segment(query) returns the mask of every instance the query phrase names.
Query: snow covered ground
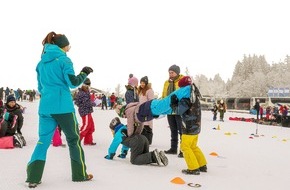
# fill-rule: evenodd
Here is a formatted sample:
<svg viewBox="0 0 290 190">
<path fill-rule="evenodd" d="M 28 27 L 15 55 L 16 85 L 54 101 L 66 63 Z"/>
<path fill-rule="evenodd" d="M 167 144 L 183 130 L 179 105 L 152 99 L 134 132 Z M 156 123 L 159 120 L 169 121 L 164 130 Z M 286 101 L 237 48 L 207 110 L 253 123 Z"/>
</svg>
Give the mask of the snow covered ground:
<svg viewBox="0 0 290 190">
<path fill-rule="evenodd" d="M 99 108 L 95 108 L 94 117 L 96 128 L 94 135 L 96 146 L 84 146 L 88 174 L 92 172 L 94 176 L 93 181 L 76 183 L 71 181 L 70 162 L 68 152 L 68 148 L 56 147 L 51 146 L 49 150 L 45 169 L 41 185 L 36 188 L 42 190 L 52 189 L 57 190 L 69 189 L 74 190 L 112 190 L 152 190 L 162 189 L 166 190 L 181 189 L 193 189 L 187 183 L 201 184 L 200 190 L 256 190 L 260 189 L 267 190 L 288 190 L 290 186 L 290 128 L 260 125 L 238 121 L 229 121 L 228 117 L 255 117 L 251 115 L 238 113 L 226 113 L 225 122 L 213 121 L 211 112 L 204 111 L 202 117 L 202 131 L 199 137 L 199 145 L 208 160 L 208 172 L 197 176 L 185 175 L 180 172 L 186 168 L 185 160 L 174 155 L 169 155 L 169 166 L 161 167 L 149 165 L 137 166 L 130 164 L 128 156 L 126 159 L 115 158 L 111 161 L 104 159 L 109 145 L 112 139 L 112 135 L 108 127 L 110 120 L 117 115 L 113 110 L 104 111 Z M 26 165 L 29 160 L 37 139 L 38 117 L 37 113 L 38 101 L 30 103 L 25 101 L 20 103 L 27 107 L 23 130 L 28 145 L 22 149 L 0 150 L 0 190 L 12 190 L 28 189 L 26 182 Z M 165 117 L 154 121 L 154 139 L 150 149 L 167 150 L 170 145 L 170 131 Z M 176 177 L 182 178 L 186 183 L 182 185 L 169 182 Z M 258 127 L 259 138 L 252 135 L 256 133 Z M 219 156 L 211 156 L 214 151 Z M 221 130 L 213 130 L 219 126 Z"/>
</svg>

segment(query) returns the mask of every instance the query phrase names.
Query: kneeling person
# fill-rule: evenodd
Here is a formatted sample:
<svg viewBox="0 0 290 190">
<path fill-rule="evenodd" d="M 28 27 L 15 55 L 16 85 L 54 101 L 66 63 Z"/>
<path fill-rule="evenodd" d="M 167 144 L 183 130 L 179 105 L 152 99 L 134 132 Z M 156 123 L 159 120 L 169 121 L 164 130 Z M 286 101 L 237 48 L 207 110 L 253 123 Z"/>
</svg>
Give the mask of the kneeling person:
<svg viewBox="0 0 290 190">
<path fill-rule="evenodd" d="M 111 121 L 110 125 L 110 129 L 113 131 L 114 137 L 114 138 L 111 145 L 109 149 L 109 154 L 105 156 L 106 159 L 110 159 L 111 160 L 114 158 L 116 149 L 118 149 L 113 145 L 117 146 L 119 142 L 120 143 L 124 145 L 122 149 L 121 154 L 117 157 L 124 158 L 125 158 L 127 154 L 128 149 L 124 149 L 124 146 L 130 148 L 131 151 L 130 162 L 135 165 L 140 165 L 156 163 L 157 165 L 162 166 L 162 165 L 167 166 L 168 164 L 168 160 L 163 151 L 159 151 L 156 149 L 153 151 L 149 152 L 149 143 L 146 137 L 140 134 L 133 134 L 129 136 L 128 137 L 128 132 L 127 127 L 120 122 L 119 118 L 115 118 Z"/>
</svg>

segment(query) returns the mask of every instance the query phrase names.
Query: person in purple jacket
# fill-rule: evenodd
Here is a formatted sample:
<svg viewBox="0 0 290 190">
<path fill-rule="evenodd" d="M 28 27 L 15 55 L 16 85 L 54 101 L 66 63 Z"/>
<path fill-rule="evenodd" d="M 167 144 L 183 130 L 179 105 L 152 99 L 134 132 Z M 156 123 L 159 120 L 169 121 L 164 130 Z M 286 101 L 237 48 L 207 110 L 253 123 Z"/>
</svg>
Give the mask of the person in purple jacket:
<svg viewBox="0 0 290 190">
<path fill-rule="evenodd" d="M 91 82 L 89 78 L 86 78 L 82 86 L 77 94 L 75 99 L 75 103 L 78 107 L 78 111 L 82 119 L 82 125 L 80 129 L 80 140 L 81 142 L 83 138 L 84 140 L 84 145 L 96 145 L 96 144 L 93 140 L 93 135 L 92 135 L 95 130 L 95 127 L 93 118 L 91 113 L 93 112 L 93 107 L 95 107 L 96 103 L 90 99 L 90 88 Z"/>
</svg>

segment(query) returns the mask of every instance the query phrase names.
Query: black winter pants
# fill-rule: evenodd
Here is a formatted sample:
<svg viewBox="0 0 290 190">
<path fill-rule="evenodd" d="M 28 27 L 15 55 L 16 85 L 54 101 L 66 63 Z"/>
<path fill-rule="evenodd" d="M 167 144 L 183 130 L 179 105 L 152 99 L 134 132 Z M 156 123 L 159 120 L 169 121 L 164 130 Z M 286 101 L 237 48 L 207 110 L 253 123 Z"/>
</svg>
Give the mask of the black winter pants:
<svg viewBox="0 0 290 190">
<path fill-rule="evenodd" d="M 153 163 L 152 157 L 152 153 L 150 152 L 149 151 L 149 143 L 147 139 L 144 135 L 138 134 L 136 134 L 127 138 L 121 143 L 130 148 L 131 153 L 130 162 L 135 165 L 141 165 Z"/>
<path fill-rule="evenodd" d="M 181 129 L 183 124 L 182 123 L 182 119 L 180 115 L 167 115 L 167 118 L 171 133 L 171 149 L 176 150 L 178 149 L 178 145 L 179 141 L 178 137 L 180 134 L 180 140 L 181 138 Z"/>
</svg>

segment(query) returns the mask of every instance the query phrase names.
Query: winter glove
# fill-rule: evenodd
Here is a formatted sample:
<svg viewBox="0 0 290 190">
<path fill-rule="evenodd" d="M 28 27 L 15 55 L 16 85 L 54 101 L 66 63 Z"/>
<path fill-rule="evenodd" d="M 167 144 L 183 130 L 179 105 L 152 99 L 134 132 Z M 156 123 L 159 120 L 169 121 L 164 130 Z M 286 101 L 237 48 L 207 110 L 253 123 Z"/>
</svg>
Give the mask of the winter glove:
<svg viewBox="0 0 290 190">
<path fill-rule="evenodd" d="M 127 152 L 129 151 L 125 150 L 120 154 L 119 153 L 118 157 L 123 159 L 126 158 Z"/>
<path fill-rule="evenodd" d="M 106 155 L 104 158 L 109 160 L 113 160 L 113 158 L 115 155 L 115 153 L 111 153 L 110 155 Z"/>
<path fill-rule="evenodd" d="M 176 95 L 174 93 L 171 97 L 171 101 L 170 106 L 172 109 L 172 114 L 175 114 L 176 112 L 176 110 L 178 106 L 178 99 Z"/>
<path fill-rule="evenodd" d="M 7 122 L 9 119 L 10 113 L 8 112 L 6 112 L 3 117 L 4 117 L 4 118 Z"/>
<path fill-rule="evenodd" d="M 3 116 L 6 121 L 12 122 L 15 115 L 15 114 L 11 112 L 12 113 L 6 112 L 4 116 Z"/>
<path fill-rule="evenodd" d="M 142 132 L 145 131 L 143 132 L 152 133 L 152 128 L 151 130 L 150 126 L 146 125 L 145 124 Z M 141 133 L 141 134 L 142 134 L 142 133 Z"/>
<path fill-rule="evenodd" d="M 118 157 L 124 159 L 126 158 L 126 154 L 119 154 Z"/>
<path fill-rule="evenodd" d="M 128 129 L 122 129 L 121 132 L 124 137 L 128 137 L 127 130 Z"/>
<path fill-rule="evenodd" d="M 178 98 L 174 93 L 171 97 L 171 105 L 170 103 L 171 107 L 177 107 L 178 105 Z"/>
<path fill-rule="evenodd" d="M 86 66 L 80 71 L 87 74 L 88 75 L 93 72 L 93 69 L 90 67 Z"/>
</svg>

